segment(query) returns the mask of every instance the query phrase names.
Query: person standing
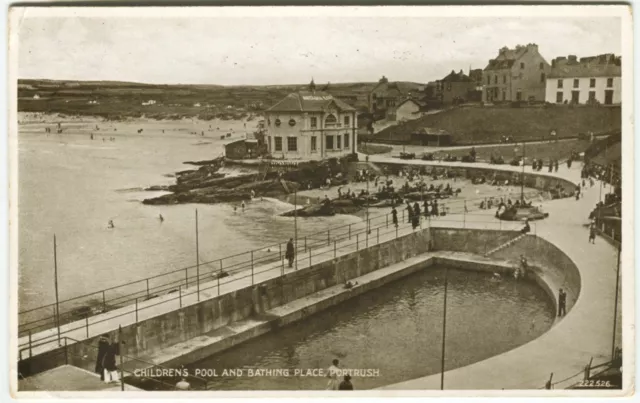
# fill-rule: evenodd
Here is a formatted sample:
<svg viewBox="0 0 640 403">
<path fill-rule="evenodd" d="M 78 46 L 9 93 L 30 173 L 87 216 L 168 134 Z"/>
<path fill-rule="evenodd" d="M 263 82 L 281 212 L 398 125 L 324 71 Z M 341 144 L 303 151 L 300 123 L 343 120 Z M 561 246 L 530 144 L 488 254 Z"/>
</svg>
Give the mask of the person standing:
<svg viewBox="0 0 640 403">
<path fill-rule="evenodd" d="M 334 359 L 331 366 L 328 368 L 327 375 L 329 379 L 327 386 L 327 390 L 338 390 L 339 384 L 338 380 L 338 376 L 340 372 L 339 363 L 339 359 Z"/>
<path fill-rule="evenodd" d="M 100 337 L 98 341 L 98 349 L 95 368 L 95 372 L 100 375 L 100 379 L 103 381 L 105 380 L 105 376 L 103 364 L 103 360 L 109 348 L 110 342 L 109 336 L 105 334 Z"/>
<path fill-rule="evenodd" d="M 392 209 L 392 220 L 393 224 L 397 229 L 398 225 L 398 222 L 397 211 L 395 207 L 395 205 Z"/>
<path fill-rule="evenodd" d="M 556 159 L 554 164 L 555 172 L 558 172 L 559 166 L 559 161 L 557 160 Z"/>
<path fill-rule="evenodd" d="M 291 239 L 287 242 L 286 249 L 285 257 L 288 261 L 289 268 L 293 267 L 293 263 L 295 255 L 294 245 L 293 242 L 293 238 L 289 238 Z"/>
<path fill-rule="evenodd" d="M 348 375 L 344 375 L 344 379 L 340 384 L 338 389 L 341 390 L 354 390 L 352 383 L 350 382 L 351 378 L 351 376 L 347 374 Z"/>
<path fill-rule="evenodd" d="M 561 287 L 559 291 L 558 304 L 558 316 L 560 317 L 565 316 L 566 312 L 566 293 Z"/>
<path fill-rule="evenodd" d="M 589 233 L 589 243 L 595 244 L 596 234 L 596 227 L 595 222 L 593 222 L 590 224 Z"/>
<path fill-rule="evenodd" d="M 188 390 L 190 389 L 190 385 L 184 377 L 182 377 L 180 381 L 176 384 L 175 389 L 178 390 Z"/>
<path fill-rule="evenodd" d="M 102 361 L 102 365 L 105 371 L 104 380 L 105 383 L 117 382 L 119 380 L 118 377 L 116 362 L 116 356 L 120 354 L 120 344 L 117 340 L 113 340 L 107 348 L 104 356 Z"/>
<path fill-rule="evenodd" d="M 413 211 L 411 206 L 409 202 L 410 201 L 407 201 L 407 205 L 408 219 L 408 223 L 410 223 L 411 225 L 412 221 Z"/>
<path fill-rule="evenodd" d="M 436 217 L 439 215 L 437 199 L 436 198 L 433 202 L 433 210 L 432 214 L 435 218 Z"/>
</svg>

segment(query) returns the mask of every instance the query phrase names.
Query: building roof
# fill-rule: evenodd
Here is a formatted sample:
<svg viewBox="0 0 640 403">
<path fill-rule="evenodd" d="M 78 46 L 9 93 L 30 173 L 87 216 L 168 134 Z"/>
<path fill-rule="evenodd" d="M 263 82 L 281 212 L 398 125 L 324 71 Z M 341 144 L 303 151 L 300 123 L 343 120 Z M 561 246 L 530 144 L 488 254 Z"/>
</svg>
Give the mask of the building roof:
<svg viewBox="0 0 640 403">
<path fill-rule="evenodd" d="M 561 57 L 554 59 L 552 64 L 552 68 L 548 75 L 549 78 L 595 77 L 620 77 L 621 73 L 620 58 L 617 58 L 613 55 L 601 55 L 593 57 L 586 57 L 582 58 L 578 61 L 573 55 L 568 58 Z"/>
<path fill-rule="evenodd" d="M 538 46 L 535 44 L 529 44 L 525 45 L 518 45 L 512 49 L 505 47 L 501 48 L 498 52 L 498 56 L 494 59 L 489 60 L 488 65 L 484 69 L 485 71 L 490 70 L 495 70 L 510 69 L 515 63 L 519 59 L 526 53 L 529 51 L 538 51 Z"/>
<path fill-rule="evenodd" d="M 325 92 L 317 91 L 299 91 L 288 95 L 283 99 L 271 107 L 267 109 L 267 112 L 319 112 L 327 110 L 331 106 L 341 111 L 353 111 L 357 110 L 343 101 Z"/>
<path fill-rule="evenodd" d="M 408 95 L 413 92 L 419 92 L 423 90 L 424 86 L 420 84 L 409 82 L 385 82 L 383 81 L 376 85 L 372 91 L 376 96 L 386 98 L 397 98 L 409 96 Z"/>
<path fill-rule="evenodd" d="M 412 102 L 421 108 L 424 106 L 424 103 L 416 99 L 412 98 L 408 98 L 397 104 L 396 109 L 397 109 L 402 105 L 408 102 Z"/>
<path fill-rule="evenodd" d="M 458 73 L 452 70 L 450 74 L 445 77 L 440 81 L 445 82 L 472 82 L 475 80 L 473 80 L 468 76 L 463 73 L 462 70 Z"/>
</svg>

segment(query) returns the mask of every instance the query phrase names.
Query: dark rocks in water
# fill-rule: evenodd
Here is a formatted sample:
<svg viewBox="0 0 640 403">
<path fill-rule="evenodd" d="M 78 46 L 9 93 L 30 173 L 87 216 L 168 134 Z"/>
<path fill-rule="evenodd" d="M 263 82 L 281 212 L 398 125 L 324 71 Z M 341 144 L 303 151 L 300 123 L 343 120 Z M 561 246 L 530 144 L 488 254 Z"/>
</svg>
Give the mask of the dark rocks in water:
<svg viewBox="0 0 640 403">
<path fill-rule="evenodd" d="M 203 166 L 210 165 L 216 166 L 219 168 L 222 164 L 224 160 L 223 157 L 219 157 L 211 160 L 191 161 L 187 161 L 183 163 L 186 164 L 199 166 Z"/>
<path fill-rule="evenodd" d="M 171 186 L 163 185 L 156 185 L 143 189 L 146 191 L 169 191 L 169 187 Z"/>
</svg>

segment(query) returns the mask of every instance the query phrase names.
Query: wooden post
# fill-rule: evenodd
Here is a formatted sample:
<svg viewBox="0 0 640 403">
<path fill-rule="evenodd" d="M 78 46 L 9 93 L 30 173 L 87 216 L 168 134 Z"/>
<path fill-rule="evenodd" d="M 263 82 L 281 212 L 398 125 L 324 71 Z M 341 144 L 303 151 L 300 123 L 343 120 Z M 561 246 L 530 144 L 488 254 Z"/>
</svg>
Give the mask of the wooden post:
<svg viewBox="0 0 640 403">
<path fill-rule="evenodd" d="M 55 314 L 56 319 L 57 333 L 58 343 L 60 346 L 60 341 L 61 337 L 60 332 L 60 317 L 59 306 L 58 283 L 57 259 L 56 237 L 55 233 L 53 237 L 54 249 L 54 284 L 55 288 L 56 310 L 56 316 Z M 65 341 L 66 344 L 66 338 Z"/>
<path fill-rule="evenodd" d="M 334 239 L 334 260 L 337 256 L 337 251 L 336 242 Z"/>
<path fill-rule="evenodd" d="M 118 336 L 118 350 L 120 361 L 120 366 L 119 364 L 120 369 L 121 391 L 124 391 L 124 374 L 123 357 L 123 353 L 121 350 L 123 345 L 122 340 L 122 330 L 121 325 L 119 325 Z"/>
<path fill-rule="evenodd" d="M 254 283 L 254 265 L 253 250 L 250 252 L 251 266 L 252 286 Z"/>
<path fill-rule="evenodd" d="M 330 230 L 327 230 L 327 240 L 329 246 L 330 244 Z"/>
<path fill-rule="evenodd" d="M 89 319 L 89 314 L 87 314 L 85 318 L 86 326 L 86 337 L 88 340 L 89 336 L 89 322 L 88 317 Z"/>
<path fill-rule="evenodd" d="M 146 282 L 147 298 L 148 299 L 150 295 L 149 284 L 149 280 L 147 277 Z"/>
<path fill-rule="evenodd" d="M 135 311 L 136 325 L 138 322 L 138 299 L 136 296 L 135 301 Z"/>
<path fill-rule="evenodd" d="M 107 310 L 106 305 L 106 301 L 105 292 L 103 289 L 102 294 L 103 308 L 103 312 L 106 312 Z"/>
<path fill-rule="evenodd" d="M 375 230 L 377 230 L 377 244 L 381 243 L 379 241 L 379 227 Z"/>
<path fill-rule="evenodd" d="M 195 220 L 196 242 L 196 267 L 197 271 L 196 275 L 197 281 L 197 300 L 199 303 L 200 299 L 200 279 L 199 272 L 200 274 L 199 267 L 199 241 L 198 220 L 198 211 L 196 208 L 195 213 Z"/>
<path fill-rule="evenodd" d="M 348 225 L 349 237 L 349 241 L 351 238 L 351 224 Z"/>
<path fill-rule="evenodd" d="M 179 285 L 179 307 L 182 308 L 182 296 L 181 285 Z"/>
<path fill-rule="evenodd" d="M 308 249 L 309 257 L 309 267 L 313 266 L 312 265 L 312 259 L 311 261 L 312 254 L 311 249 Z"/>
<path fill-rule="evenodd" d="M 28 337 L 29 341 L 29 356 L 31 359 L 32 355 L 32 332 L 30 329 L 29 331 Z"/>
<path fill-rule="evenodd" d="M 358 252 L 359 248 L 359 234 L 356 234 L 356 249 Z"/>
</svg>

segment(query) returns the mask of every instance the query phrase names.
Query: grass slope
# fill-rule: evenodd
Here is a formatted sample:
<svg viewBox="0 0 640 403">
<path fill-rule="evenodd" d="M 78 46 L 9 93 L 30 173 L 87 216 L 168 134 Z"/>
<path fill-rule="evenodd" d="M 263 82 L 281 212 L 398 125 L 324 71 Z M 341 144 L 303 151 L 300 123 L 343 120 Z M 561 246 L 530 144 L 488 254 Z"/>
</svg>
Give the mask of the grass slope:
<svg viewBox="0 0 640 403">
<path fill-rule="evenodd" d="M 412 133 L 424 127 L 444 130 L 451 133 L 456 144 L 477 144 L 499 142 L 502 136 L 512 136 L 514 140 L 537 140 L 548 139 L 551 130 L 556 130 L 558 138 L 575 136 L 591 131 L 598 133 L 621 130 L 621 107 L 605 107 L 552 105 L 547 107 L 524 107 L 518 108 L 496 107 L 470 107 L 456 108 L 430 115 L 385 129 L 374 135 L 372 141 L 381 140 L 409 141 Z"/>
</svg>

